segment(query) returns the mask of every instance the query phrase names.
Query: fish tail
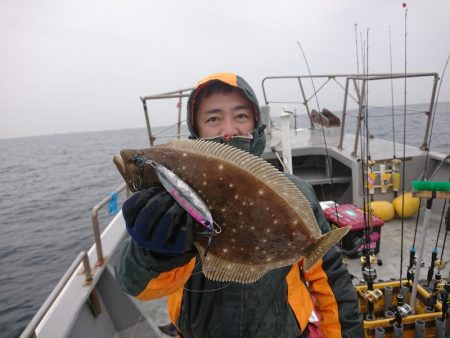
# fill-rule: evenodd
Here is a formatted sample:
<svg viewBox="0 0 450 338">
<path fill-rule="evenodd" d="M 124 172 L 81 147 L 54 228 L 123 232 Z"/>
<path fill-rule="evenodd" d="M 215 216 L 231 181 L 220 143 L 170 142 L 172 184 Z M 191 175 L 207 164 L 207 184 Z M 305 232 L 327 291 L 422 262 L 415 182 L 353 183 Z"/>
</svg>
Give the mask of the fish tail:
<svg viewBox="0 0 450 338">
<path fill-rule="evenodd" d="M 320 237 L 318 241 L 314 245 L 308 254 L 304 257 L 304 261 L 303 266 L 305 270 L 309 270 L 318 260 L 324 256 L 326 252 L 347 234 L 350 229 L 349 227 L 343 227 L 328 232 Z"/>
</svg>

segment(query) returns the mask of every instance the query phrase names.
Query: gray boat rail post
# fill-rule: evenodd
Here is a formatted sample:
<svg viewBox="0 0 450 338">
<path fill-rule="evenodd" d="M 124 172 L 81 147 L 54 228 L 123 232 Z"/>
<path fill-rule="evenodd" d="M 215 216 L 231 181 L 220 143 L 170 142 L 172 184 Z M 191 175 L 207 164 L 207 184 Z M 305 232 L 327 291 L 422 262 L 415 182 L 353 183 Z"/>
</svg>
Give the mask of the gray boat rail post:
<svg viewBox="0 0 450 338">
<path fill-rule="evenodd" d="M 92 281 L 92 274 L 90 266 L 89 258 L 86 251 L 81 251 L 71 265 L 59 282 L 57 284 L 35 315 L 20 336 L 20 338 L 36 338 L 36 329 L 42 319 L 46 314 L 57 298 L 68 281 L 73 275 L 77 270 L 81 262 L 83 263 L 86 284 L 90 284 Z"/>
<path fill-rule="evenodd" d="M 95 243 L 97 256 L 97 260 L 96 265 L 99 266 L 103 265 L 104 261 L 102 245 L 101 236 L 98 217 L 99 212 L 105 205 L 111 201 L 112 197 L 112 193 L 103 199 L 103 200 L 93 207 L 91 214 Z M 126 190 L 126 196 L 129 197 L 131 193 L 127 187 L 126 183 L 122 183 L 116 190 L 115 192 L 118 193 Z"/>
</svg>

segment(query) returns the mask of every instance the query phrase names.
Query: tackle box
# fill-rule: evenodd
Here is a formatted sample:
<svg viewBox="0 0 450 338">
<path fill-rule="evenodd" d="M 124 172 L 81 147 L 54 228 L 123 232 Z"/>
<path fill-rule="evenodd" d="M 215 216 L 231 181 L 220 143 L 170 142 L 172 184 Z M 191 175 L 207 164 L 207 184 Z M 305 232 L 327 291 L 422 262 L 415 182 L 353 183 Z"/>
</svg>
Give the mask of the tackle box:
<svg viewBox="0 0 450 338">
<path fill-rule="evenodd" d="M 364 230 L 366 229 L 366 225 L 368 215 L 354 205 L 352 204 L 344 204 L 340 205 L 332 201 L 326 201 L 324 202 L 320 202 L 320 204 L 325 216 L 330 224 L 339 227 L 350 226 L 351 228 L 349 232 L 342 240 L 342 246 L 345 251 L 354 250 L 356 242 L 362 243 L 358 240 L 364 237 Z M 374 254 L 379 253 L 381 236 L 381 227 L 384 225 L 384 221 L 376 216 L 372 216 L 372 230 L 370 233 L 370 241 L 369 248 L 374 250 Z M 364 244 L 359 244 L 355 256 L 363 249 Z"/>
</svg>

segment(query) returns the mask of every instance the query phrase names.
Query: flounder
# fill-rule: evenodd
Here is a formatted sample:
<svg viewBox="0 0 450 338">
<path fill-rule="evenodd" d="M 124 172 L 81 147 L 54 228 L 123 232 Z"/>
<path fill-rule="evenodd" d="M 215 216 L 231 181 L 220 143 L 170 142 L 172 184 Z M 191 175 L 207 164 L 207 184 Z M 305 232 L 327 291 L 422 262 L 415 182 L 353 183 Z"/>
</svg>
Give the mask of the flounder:
<svg viewBox="0 0 450 338">
<path fill-rule="evenodd" d="M 141 150 L 124 149 L 114 157 L 114 162 L 131 191 L 154 186 L 159 184 L 154 168 L 149 165 L 142 167 L 136 158 L 145 157 L 170 169 L 190 186 L 203 200 L 210 210 L 214 220 L 221 228 L 222 232 L 214 237 L 208 252 L 205 258 L 206 239 L 200 239 L 195 244 L 202 258 L 204 276 L 210 280 L 244 283 L 255 282 L 267 272 L 273 269 L 290 265 L 304 258 L 303 266 L 307 270 L 316 262 L 338 241 L 348 232 L 348 228 L 336 229 L 322 235 L 309 202 L 300 190 L 282 173 L 265 160 L 234 147 L 209 141 L 183 139 Z"/>
</svg>

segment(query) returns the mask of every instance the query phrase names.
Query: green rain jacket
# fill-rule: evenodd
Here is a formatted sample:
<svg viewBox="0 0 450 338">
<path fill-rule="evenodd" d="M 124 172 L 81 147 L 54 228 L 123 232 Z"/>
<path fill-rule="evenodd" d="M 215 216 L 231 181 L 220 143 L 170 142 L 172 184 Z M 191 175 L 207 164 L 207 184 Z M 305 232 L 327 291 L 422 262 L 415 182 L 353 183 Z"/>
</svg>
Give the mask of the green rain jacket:
<svg viewBox="0 0 450 338">
<path fill-rule="evenodd" d="M 359 310 L 358 301 L 346 267 L 342 263 L 342 255 L 335 246 L 308 271 L 303 271 L 300 263 L 270 271 L 255 283 L 245 284 L 226 282 L 218 282 L 206 279 L 201 272 L 201 259 L 195 251 L 177 257 L 163 258 L 137 246 L 131 238 L 124 242 L 115 268 L 117 281 L 124 291 L 140 300 L 148 300 L 168 296 L 168 315 L 182 337 L 298 337 L 305 332 L 313 311 L 320 317 L 319 327 L 325 337 L 364 337 L 362 316 Z M 249 149 L 252 154 L 259 155 L 263 152 L 265 145 L 264 127 L 260 118 L 258 101 L 250 86 L 240 77 L 230 73 L 222 73 L 212 75 L 201 81 L 191 94 L 188 103 L 188 123 L 192 138 L 197 138 L 193 111 L 198 92 L 213 81 L 221 81 L 231 86 L 239 88 L 254 106 L 257 123 Z M 312 187 L 307 183 L 295 176 L 287 175 L 310 202 L 318 223 L 323 233 L 329 231 L 330 227 L 323 214 Z"/>
</svg>

